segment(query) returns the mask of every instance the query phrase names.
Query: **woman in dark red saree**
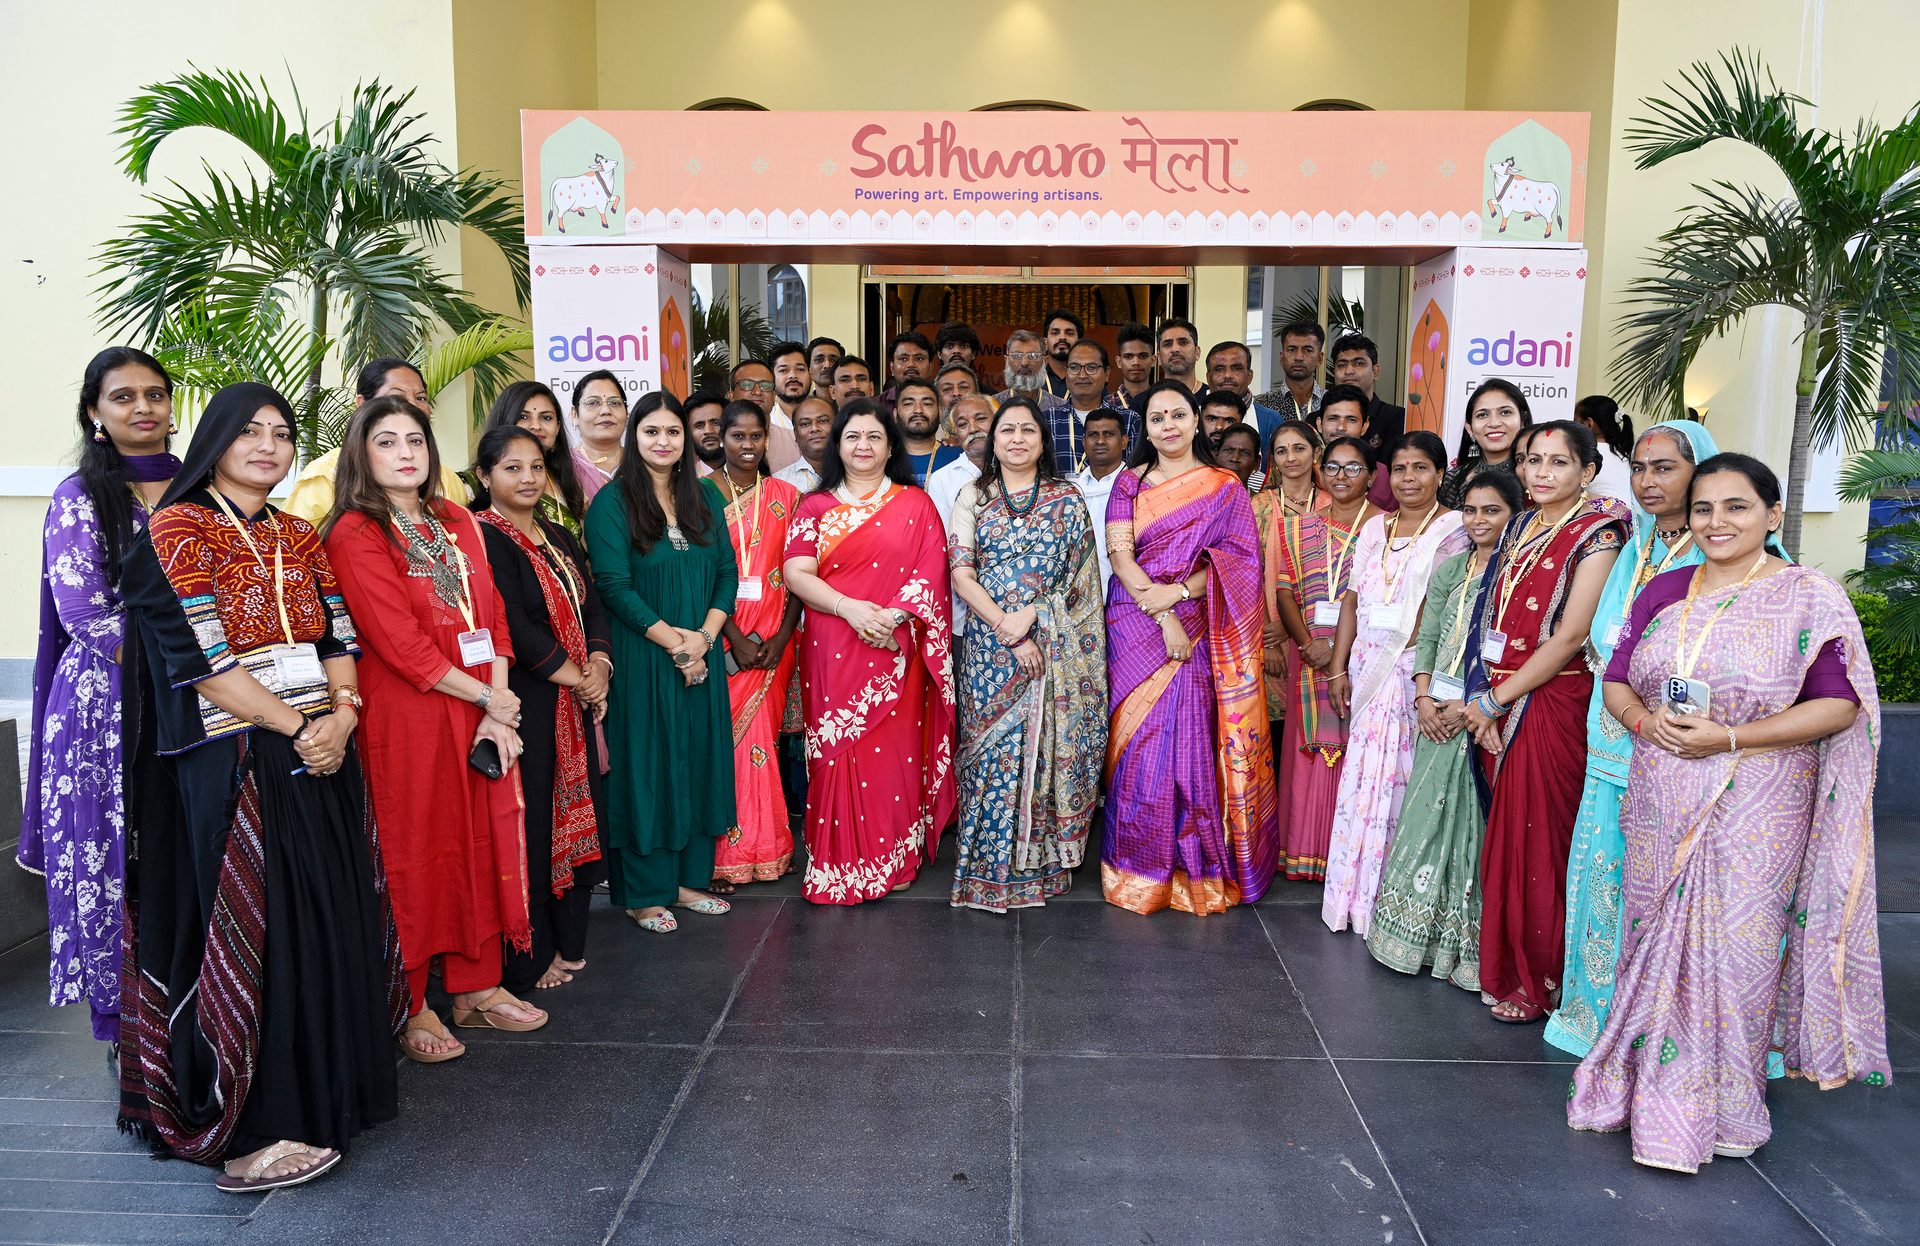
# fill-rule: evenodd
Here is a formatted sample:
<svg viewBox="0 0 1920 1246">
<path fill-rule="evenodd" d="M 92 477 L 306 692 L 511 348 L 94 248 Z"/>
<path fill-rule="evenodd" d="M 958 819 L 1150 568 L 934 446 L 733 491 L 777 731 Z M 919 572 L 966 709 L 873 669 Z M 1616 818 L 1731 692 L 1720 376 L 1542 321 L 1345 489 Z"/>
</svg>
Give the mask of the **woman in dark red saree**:
<svg viewBox="0 0 1920 1246">
<path fill-rule="evenodd" d="M 857 904 L 909 886 L 923 863 L 931 861 L 956 805 L 952 751 L 956 709 L 951 660 L 951 599 L 943 525 L 929 496 L 913 485 L 901 433 L 870 399 L 844 405 L 832 429 L 832 447 L 820 489 L 803 497 L 791 526 L 784 569 L 788 585 L 807 607 L 801 661 L 808 769 L 803 895 L 814 903 Z"/>
</svg>

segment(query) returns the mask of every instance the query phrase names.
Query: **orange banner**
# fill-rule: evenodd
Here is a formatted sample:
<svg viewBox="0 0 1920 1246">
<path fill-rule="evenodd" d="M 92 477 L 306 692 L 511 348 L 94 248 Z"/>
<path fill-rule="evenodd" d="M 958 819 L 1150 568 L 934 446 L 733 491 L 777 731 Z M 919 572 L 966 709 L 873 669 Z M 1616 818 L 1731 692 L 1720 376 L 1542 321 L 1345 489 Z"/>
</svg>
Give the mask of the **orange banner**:
<svg viewBox="0 0 1920 1246">
<path fill-rule="evenodd" d="M 1586 113 L 1421 112 L 1149 113 L 1043 112 L 888 113 L 572 111 L 522 112 L 526 228 L 529 241 L 693 245 L 907 246 L 1024 244 L 1150 247 L 1421 247 L 1573 244 L 1582 239 L 1589 119 Z"/>
</svg>

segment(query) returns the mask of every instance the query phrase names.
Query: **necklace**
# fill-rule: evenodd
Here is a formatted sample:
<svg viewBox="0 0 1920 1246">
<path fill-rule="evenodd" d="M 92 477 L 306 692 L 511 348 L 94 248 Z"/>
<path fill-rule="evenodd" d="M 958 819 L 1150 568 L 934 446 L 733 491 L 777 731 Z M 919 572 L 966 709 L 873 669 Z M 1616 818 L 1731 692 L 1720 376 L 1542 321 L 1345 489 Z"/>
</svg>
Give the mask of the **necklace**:
<svg viewBox="0 0 1920 1246">
<path fill-rule="evenodd" d="M 872 503 L 884 493 L 890 482 L 883 476 L 874 489 L 863 497 L 853 492 L 853 487 L 850 481 L 844 480 L 834 491 L 836 497 L 845 504 L 852 506 L 864 506 Z"/>
<path fill-rule="evenodd" d="M 1588 511 L 1584 491 L 1556 522 L 1552 524 L 1524 558 L 1509 557 L 1502 569 L 1495 618 L 1496 630 L 1502 630 L 1508 605 L 1520 582 L 1528 576 L 1555 538 L 1573 518 Z M 1535 511 L 1525 522 L 1517 534 L 1513 546 L 1513 554 L 1528 545 L 1528 533 L 1543 522 L 1540 512 Z"/>
<path fill-rule="evenodd" d="M 1013 498 L 1004 479 L 1000 482 L 1002 495 L 1010 513 L 1017 518 L 1022 517 L 1031 512 L 1037 502 L 1040 482 L 1038 475 L 1036 474 L 1024 504 L 1016 503 Z"/>
<path fill-rule="evenodd" d="M 1314 504 L 1317 499 L 1317 487 L 1310 483 L 1305 502 L 1297 501 L 1286 494 L 1284 483 L 1280 488 L 1282 510 L 1287 513 L 1304 514 L 1314 510 Z"/>
</svg>

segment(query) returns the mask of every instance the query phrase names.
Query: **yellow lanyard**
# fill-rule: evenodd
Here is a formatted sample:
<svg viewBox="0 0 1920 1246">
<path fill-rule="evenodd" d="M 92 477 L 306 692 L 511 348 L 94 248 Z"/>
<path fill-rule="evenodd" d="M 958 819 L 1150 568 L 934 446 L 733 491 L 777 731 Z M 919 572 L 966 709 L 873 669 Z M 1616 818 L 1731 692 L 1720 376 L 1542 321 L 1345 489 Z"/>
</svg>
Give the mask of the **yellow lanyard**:
<svg viewBox="0 0 1920 1246">
<path fill-rule="evenodd" d="M 1494 631 L 1503 631 L 1508 605 L 1521 580 L 1526 578 L 1555 538 L 1574 517 L 1587 509 L 1584 494 L 1546 533 L 1524 560 L 1509 559 L 1508 565 L 1502 569 Z M 1540 520 L 1536 511 L 1528 520 L 1515 544 L 1516 550 L 1525 543 L 1525 528 L 1532 526 Z"/>
<path fill-rule="evenodd" d="M 1400 577 L 1394 574 L 1391 563 L 1394 541 L 1399 539 L 1398 533 L 1401 514 L 1396 512 L 1391 521 L 1391 532 L 1383 532 L 1382 571 L 1385 602 L 1392 604 L 1396 599 L 1396 587 Z M 1417 542 L 1424 533 L 1441 508 L 1437 501 L 1423 519 L 1410 541 Z M 1402 575 L 1408 562 L 1403 562 L 1401 568 Z"/>
<path fill-rule="evenodd" d="M 1666 556 L 1656 568 L 1652 566 L 1652 547 L 1659 534 L 1656 529 L 1651 535 L 1636 561 L 1636 568 L 1633 583 L 1636 590 L 1643 588 L 1653 577 L 1670 569 L 1678 558 L 1693 543 L 1690 530 L 1669 548 Z"/>
<path fill-rule="evenodd" d="M 1482 571 L 1480 564 L 1483 555 L 1476 549 L 1470 556 L 1469 565 L 1456 608 L 1453 624 L 1453 635 L 1458 638 L 1452 656 L 1443 673 L 1450 674 L 1460 669 L 1460 664 L 1465 655 L 1468 636 L 1466 622 L 1468 607 L 1476 595 L 1477 580 Z"/>
<path fill-rule="evenodd" d="M 765 508 L 765 495 L 760 483 L 756 482 L 748 491 L 749 495 L 758 495 L 752 517 L 751 528 L 743 521 L 741 528 L 739 570 L 742 575 L 747 573 L 750 546 L 759 544 Z M 730 471 L 723 467 L 721 473 L 725 478 L 732 504 L 738 508 L 740 502 L 740 495 L 731 477 Z"/>
<path fill-rule="evenodd" d="M 1363 499 L 1362 505 L 1347 533 L 1349 538 L 1345 546 L 1336 554 L 1329 555 L 1330 568 L 1327 588 L 1329 599 L 1337 597 L 1345 583 L 1345 575 L 1362 527 L 1367 517 L 1369 502 Z M 1327 524 L 1328 540 L 1333 542 L 1335 525 L 1329 520 Z"/>
<path fill-rule="evenodd" d="M 1724 599 L 1718 602 L 1712 615 L 1697 636 L 1691 649 L 1686 648 L 1687 632 L 1694 607 L 1698 599 L 1697 582 L 1706 568 L 1702 567 L 1695 571 L 1677 628 L 1676 649 L 1677 674 L 1682 679 L 1690 679 L 1708 636 L 1724 612 L 1753 580 L 1764 566 L 1768 555 L 1764 547 L 1745 576 Z"/>
<path fill-rule="evenodd" d="M 290 646 L 296 644 L 286 606 L 284 592 L 284 568 L 283 557 L 284 543 L 280 538 L 278 523 L 276 518 L 273 522 L 275 531 L 274 560 L 272 575 L 279 618 L 286 644 Z M 241 520 L 237 513 L 217 489 L 209 489 L 219 509 L 233 523 L 263 572 L 267 571 L 266 561 L 250 533 L 249 525 Z"/>
</svg>

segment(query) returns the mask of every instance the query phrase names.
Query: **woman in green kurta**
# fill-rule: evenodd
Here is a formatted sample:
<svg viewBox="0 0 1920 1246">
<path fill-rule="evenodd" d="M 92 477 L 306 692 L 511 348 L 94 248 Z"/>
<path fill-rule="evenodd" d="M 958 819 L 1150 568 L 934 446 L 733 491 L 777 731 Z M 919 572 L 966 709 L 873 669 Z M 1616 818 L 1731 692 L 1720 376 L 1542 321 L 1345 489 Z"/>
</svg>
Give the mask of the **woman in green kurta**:
<svg viewBox="0 0 1920 1246">
<path fill-rule="evenodd" d="M 736 821 L 730 706 L 716 642 L 739 589 L 736 559 L 721 520 L 724 502 L 715 486 L 694 474 L 685 413 L 671 394 L 649 393 L 635 402 L 622 466 L 588 509 L 585 532 L 593 573 L 609 618 L 614 671 L 605 726 L 610 764 L 607 850 L 611 896 L 643 929 L 662 934 L 677 928 L 670 904 L 707 914 L 726 913 L 729 904 L 700 890 L 713 878 L 716 839 Z"/>
<path fill-rule="evenodd" d="M 1430 964 L 1432 974 L 1473 992 L 1479 990 L 1480 855 L 1486 820 L 1473 780 L 1462 699 L 1466 640 L 1484 571 L 1507 521 L 1523 503 L 1518 481 L 1510 474 L 1491 472 L 1468 480 L 1460 510 L 1464 526 L 1475 547 L 1440 564 L 1430 579 L 1415 648 L 1415 691 L 1420 733 L 1398 824 L 1383 871 L 1366 942 L 1375 959 L 1395 970 L 1414 975 Z"/>
</svg>

